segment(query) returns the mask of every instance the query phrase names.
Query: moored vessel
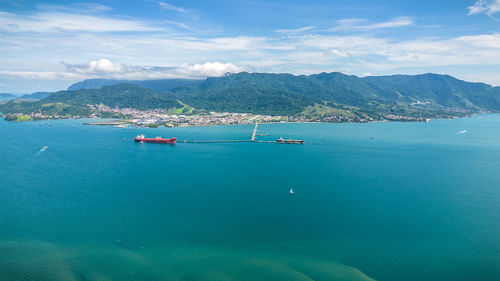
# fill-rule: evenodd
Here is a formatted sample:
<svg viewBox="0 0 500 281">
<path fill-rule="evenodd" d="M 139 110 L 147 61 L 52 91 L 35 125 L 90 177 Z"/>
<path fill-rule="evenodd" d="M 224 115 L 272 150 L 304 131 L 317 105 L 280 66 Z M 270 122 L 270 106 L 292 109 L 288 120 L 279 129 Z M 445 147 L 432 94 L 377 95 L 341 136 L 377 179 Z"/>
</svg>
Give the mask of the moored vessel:
<svg viewBox="0 0 500 281">
<path fill-rule="evenodd" d="M 276 140 L 277 143 L 286 144 L 304 144 L 304 140 L 285 139 L 284 139 L 280 137 L 280 138 Z"/>
<path fill-rule="evenodd" d="M 149 143 L 158 143 L 171 144 L 175 144 L 177 139 L 178 138 L 169 138 L 171 139 L 159 137 L 158 136 L 154 138 L 146 138 L 144 135 L 140 134 L 142 135 L 137 135 L 134 139 L 134 141 L 144 143 L 144 142 Z"/>
</svg>

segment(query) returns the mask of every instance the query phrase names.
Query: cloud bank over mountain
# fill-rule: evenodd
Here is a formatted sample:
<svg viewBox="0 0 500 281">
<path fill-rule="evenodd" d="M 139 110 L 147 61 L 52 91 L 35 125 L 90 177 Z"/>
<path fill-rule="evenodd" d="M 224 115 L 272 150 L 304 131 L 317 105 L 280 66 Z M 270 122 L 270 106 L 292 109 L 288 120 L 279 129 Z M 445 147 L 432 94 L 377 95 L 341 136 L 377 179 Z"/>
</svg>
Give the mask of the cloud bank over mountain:
<svg viewBox="0 0 500 281">
<path fill-rule="evenodd" d="M 228 73 L 237 73 L 248 70 L 244 68 L 230 63 L 212 62 L 208 62 L 201 64 L 184 64 L 177 66 L 170 67 L 158 66 L 129 66 L 106 59 L 98 59 L 100 60 L 91 61 L 87 63 L 77 64 L 73 64 L 62 62 L 65 67 L 65 72 L 48 72 L 0 71 L 0 76 L 37 79 L 62 79 L 69 80 L 95 78 L 134 79 L 144 80 L 149 79 L 178 78 L 185 78 L 196 79 L 210 77 L 217 77 L 222 76 Z"/>
<path fill-rule="evenodd" d="M 320 1 L 312 1 L 309 5 L 279 1 L 275 3 L 233 3 L 220 6 L 216 3 L 151 1 L 140 7 L 121 8 L 112 0 L 102 4 L 73 4 L 61 6 L 49 1 L 21 10 L 0 2 L 0 52 L 3 56 L 0 66 L 1 91 L 7 91 L 22 84 L 28 90 L 56 90 L 63 81 L 74 82 L 78 80 L 96 77 L 124 79 L 200 78 L 244 71 L 257 72 L 282 72 L 301 74 L 337 71 L 361 76 L 367 73 L 378 75 L 401 73 L 412 74 L 431 72 L 451 74 L 463 79 L 500 85 L 500 34 L 497 29 L 489 28 L 495 21 L 494 17 L 500 9 L 500 0 L 480 0 L 467 5 L 449 7 L 462 16 L 463 26 L 458 25 L 455 18 L 441 16 L 444 12 L 438 9 L 421 13 L 414 9 L 396 9 L 391 6 L 384 10 L 370 2 L 349 5 L 354 11 L 347 10 L 340 4 L 326 4 Z M 279 20 L 270 17 L 277 9 L 283 12 Z M 54 81 L 54 87 L 50 89 L 38 89 L 39 85 L 47 85 Z M 229 4 L 234 14 L 223 14 L 221 9 L 227 9 Z M 370 11 L 378 9 L 377 17 Z M 452 6 L 449 2 L 441 6 Z M 426 5 L 420 2 L 412 5 Z"/>
</svg>

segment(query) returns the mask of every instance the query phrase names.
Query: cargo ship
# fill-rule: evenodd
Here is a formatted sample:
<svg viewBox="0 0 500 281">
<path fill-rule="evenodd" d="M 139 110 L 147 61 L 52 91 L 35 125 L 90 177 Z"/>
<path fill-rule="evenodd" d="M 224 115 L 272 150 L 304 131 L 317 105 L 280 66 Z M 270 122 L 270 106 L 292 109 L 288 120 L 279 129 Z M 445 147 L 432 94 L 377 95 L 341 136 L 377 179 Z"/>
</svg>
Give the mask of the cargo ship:
<svg viewBox="0 0 500 281">
<path fill-rule="evenodd" d="M 284 139 L 280 137 L 280 138 L 276 140 L 277 143 L 286 144 L 304 144 L 304 140 L 285 139 Z"/>
<path fill-rule="evenodd" d="M 146 138 L 144 135 L 140 134 L 142 135 L 137 135 L 134 139 L 135 142 L 145 143 L 143 142 L 150 143 L 156 143 L 171 144 L 175 144 L 177 139 L 175 137 L 169 139 L 160 137 L 150 138 Z"/>
</svg>

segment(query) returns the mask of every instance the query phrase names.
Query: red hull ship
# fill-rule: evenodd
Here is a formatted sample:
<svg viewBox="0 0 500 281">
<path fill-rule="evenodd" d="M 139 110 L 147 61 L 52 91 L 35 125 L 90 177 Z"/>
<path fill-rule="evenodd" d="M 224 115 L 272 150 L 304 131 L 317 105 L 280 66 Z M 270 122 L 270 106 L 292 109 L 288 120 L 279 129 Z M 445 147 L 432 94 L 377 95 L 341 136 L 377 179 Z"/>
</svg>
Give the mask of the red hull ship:
<svg viewBox="0 0 500 281">
<path fill-rule="evenodd" d="M 143 135 L 139 135 L 134 138 L 135 143 L 136 142 L 138 142 L 145 143 L 143 142 L 150 143 L 156 143 L 171 144 L 175 144 L 177 139 L 175 138 L 165 139 L 161 137 L 149 138 L 147 138 Z"/>
</svg>

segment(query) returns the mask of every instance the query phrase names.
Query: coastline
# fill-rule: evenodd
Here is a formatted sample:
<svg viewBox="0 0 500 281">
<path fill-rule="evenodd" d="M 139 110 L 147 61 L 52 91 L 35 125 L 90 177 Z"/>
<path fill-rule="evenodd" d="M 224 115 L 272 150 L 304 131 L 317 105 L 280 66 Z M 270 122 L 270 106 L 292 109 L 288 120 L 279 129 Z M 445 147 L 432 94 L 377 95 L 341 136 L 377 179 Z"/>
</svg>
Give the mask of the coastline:
<svg viewBox="0 0 500 281">
<path fill-rule="evenodd" d="M 157 128 L 161 127 L 168 128 L 204 127 L 224 126 L 247 125 L 252 125 L 256 122 L 239 123 L 211 124 L 192 124 L 184 123 L 178 126 L 166 126 L 162 124 L 154 124 L 154 126 L 142 125 L 134 124 L 133 119 L 119 119 L 96 117 L 78 116 L 59 118 L 48 118 L 32 120 L 6 120 L 4 115 L 0 115 L 0 117 L 3 121 L 22 122 L 26 122 L 62 120 L 67 120 L 71 119 L 75 120 L 86 119 L 90 119 L 94 122 L 84 122 L 83 125 L 94 126 L 109 126 L 117 128 L 126 128 L 130 127 L 143 128 Z M 410 120 L 406 119 L 402 120 L 386 119 L 383 120 L 359 121 L 331 122 L 327 121 L 313 121 L 315 120 L 307 121 L 293 121 L 257 122 L 260 124 L 318 124 L 322 123 L 327 124 L 357 124 L 380 123 L 384 122 L 417 123 L 427 123 L 433 120 L 442 120 L 453 119 L 470 118 L 478 115 L 489 114 L 495 114 L 495 112 L 479 112 L 460 116 L 438 117 L 431 118 L 415 119 Z"/>
<path fill-rule="evenodd" d="M 85 113 L 78 115 L 69 113 L 62 115 L 54 113 L 30 112 L 18 112 L 0 113 L 6 121 L 14 121 L 19 122 L 48 120 L 94 118 L 103 119 L 95 122 L 86 122 L 85 125 L 105 125 L 117 127 L 123 127 L 130 126 L 154 128 L 163 126 L 168 127 L 181 127 L 227 125 L 265 123 L 365 123 L 395 121 L 400 122 L 428 122 L 432 119 L 451 119 L 476 115 L 490 112 L 481 110 L 476 112 L 454 108 L 445 108 L 439 111 L 427 110 L 414 112 L 384 111 L 347 111 L 343 113 L 326 113 L 322 111 L 305 111 L 291 115 L 268 115 L 273 113 L 263 114 L 239 112 L 193 111 L 184 113 L 177 111 L 159 109 L 149 110 L 140 110 L 132 108 L 112 108 L 100 105 L 88 106 L 92 108 L 92 114 Z"/>
</svg>

